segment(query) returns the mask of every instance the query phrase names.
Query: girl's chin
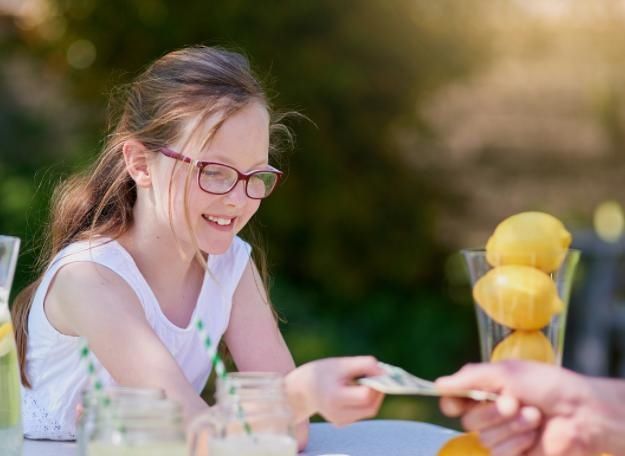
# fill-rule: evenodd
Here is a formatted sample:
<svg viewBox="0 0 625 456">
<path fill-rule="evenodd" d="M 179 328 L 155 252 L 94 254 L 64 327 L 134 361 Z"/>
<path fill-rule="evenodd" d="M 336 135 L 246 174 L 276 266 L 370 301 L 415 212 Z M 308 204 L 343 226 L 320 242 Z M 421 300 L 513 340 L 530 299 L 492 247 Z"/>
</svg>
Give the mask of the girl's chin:
<svg viewBox="0 0 625 456">
<path fill-rule="evenodd" d="M 225 253 L 229 249 L 232 244 L 233 239 L 231 237 L 230 239 L 218 240 L 220 241 L 214 240 L 206 241 L 202 242 L 201 240 L 197 243 L 201 251 L 209 255 L 217 255 Z"/>
</svg>

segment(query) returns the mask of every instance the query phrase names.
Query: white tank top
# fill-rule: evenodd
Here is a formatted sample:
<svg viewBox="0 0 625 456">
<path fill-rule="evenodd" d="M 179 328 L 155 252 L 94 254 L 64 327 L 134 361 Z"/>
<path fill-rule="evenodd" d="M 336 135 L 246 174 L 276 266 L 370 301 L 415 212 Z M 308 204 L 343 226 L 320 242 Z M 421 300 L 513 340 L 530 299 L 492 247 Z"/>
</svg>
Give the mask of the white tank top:
<svg viewBox="0 0 625 456">
<path fill-rule="evenodd" d="M 118 242 L 104 238 L 74 243 L 59 252 L 45 273 L 34 295 L 28 321 L 28 344 L 26 358 L 26 372 L 33 388 L 22 388 L 24 433 L 26 437 L 40 439 L 70 440 L 75 438 L 76 405 L 81 401 L 81 393 L 89 384 L 86 362 L 80 356 L 80 350 L 84 343 L 81 338 L 61 334 L 49 322 L 44 311 L 44 301 L 53 278 L 61 267 L 73 262 L 95 262 L 108 268 L 124 279 L 136 294 L 143 308 L 149 324 L 176 360 L 187 378 L 197 392 L 201 392 L 211 372 L 211 364 L 194 324 L 198 317 L 203 320 L 207 332 L 215 344 L 219 342 L 228 325 L 234 291 L 250 258 L 251 247 L 237 236 L 228 250 L 221 255 L 210 255 L 207 262 L 210 272 L 205 274 L 201 290 L 188 327 L 182 328 L 175 325 L 163 314 L 155 296 L 130 255 Z M 111 376 L 91 353 L 100 380 L 106 385 L 115 384 Z"/>
</svg>

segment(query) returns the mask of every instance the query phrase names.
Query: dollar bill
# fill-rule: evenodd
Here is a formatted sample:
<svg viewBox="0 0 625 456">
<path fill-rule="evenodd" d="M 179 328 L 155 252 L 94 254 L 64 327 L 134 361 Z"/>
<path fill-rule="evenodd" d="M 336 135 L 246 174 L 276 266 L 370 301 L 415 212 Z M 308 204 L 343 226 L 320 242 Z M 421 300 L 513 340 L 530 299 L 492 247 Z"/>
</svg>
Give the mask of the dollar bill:
<svg viewBox="0 0 625 456">
<path fill-rule="evenodd" d="M 435 383 L 418 377 L 411 374 L 401 368 L 381 362 L 379 364 L 386 374 L 372 377 L 363 377 L 358 380 L 359 383 L 386 394 L 407 395 L 442 396 L 436 387 Z M 497 399 L 497 395 L 494 393 L 476 390 L 457 391 L 453 394 L 445 394 L 446 396 L 463 397 L 479 401 L 483 401 L 488 400 L 493 401 Z"/>
</svg>

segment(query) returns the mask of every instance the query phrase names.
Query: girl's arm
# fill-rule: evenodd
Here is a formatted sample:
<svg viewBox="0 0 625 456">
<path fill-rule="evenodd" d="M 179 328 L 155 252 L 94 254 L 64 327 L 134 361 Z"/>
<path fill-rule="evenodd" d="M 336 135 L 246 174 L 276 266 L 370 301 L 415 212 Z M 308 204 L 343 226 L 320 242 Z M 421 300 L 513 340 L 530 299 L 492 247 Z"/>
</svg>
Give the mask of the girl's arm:
<svg viewBox="0 0 625 456">
<path fill-rule="evenodd" d="M 268 301 L 265 289 L 255 264 L 250 260 L 234 293 L 229 325 L 224 336 L 225 342 L 239 371 L 256 371 L 275 372 L 285 375 L 295 369 L 295 364 L 279 329 L 278 325 Z M 300 449 L 306 445 L 308 438 L 308 415 L 303 417 L 295 413 L 299 418 L 296 431 L 298 443 Z"/>
<path fill-rule="evenodd" d="M 57 274 L 45 300 L 45 312 L 51 324 L 61 333 L 72 336 L 81 336 L 85 338 L 91 350 L 117 383 L 129 386 L 162 388 L 168 397 L 179 402 L 182 406 L 187 422 L 195 415 L 209 408 L 189 383 L 175 360 L 147 322 L 143 309 L 134 292 L 121 277 L 107 268 L 92 262 L 76 262 L 64 266 Z"/>
<path fill-rule="evenodd" d="M 285 374 L 296 368 L 293 359 L 279 329 L 271 307 L 268 303 L 266 292 L 254 263 L 250 261 L 244 271 L 233 297 L 233 301 L 229 325 L 224 335 L 224 339 L 237 367 L 241 371 L 257 371 L 276 372 Z"/>
<path fill-rule="evenodd" d="M 305 446 L 308 438 L 308 418 L 315 413 L 319 413 L 334 424 L 347 424 L 356 420 L 373 416 L 377 413 L 383 399 L 383 395 L 366 387 L 355 384 L 357 377 L 379 375 L 383 373 L 374 357 L 331 358 L 310 362 L 296 369 L 292 358 L 280 332 L 254 264 L 249 262 L 234 296 L 233 305 L 229 327 L 225 335 L 225 340 L 239 370 L 244 371 L 270 371 L 285 374 L 286 392 L 297 422 L 300 423 L 297 430 L 298 443 L 300 450 Z"/>
</svg>

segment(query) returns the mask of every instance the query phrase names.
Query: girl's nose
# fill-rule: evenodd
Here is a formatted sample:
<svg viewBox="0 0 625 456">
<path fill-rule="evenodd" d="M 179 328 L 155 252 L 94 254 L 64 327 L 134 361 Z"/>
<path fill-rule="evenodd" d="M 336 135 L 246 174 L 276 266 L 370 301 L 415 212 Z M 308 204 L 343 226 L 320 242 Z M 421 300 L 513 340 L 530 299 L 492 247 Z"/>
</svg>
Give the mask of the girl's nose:
<svg viewBox="0 0 625 456">
<path fill-rule="evenodd" d="M 235 186 L 232 190 L 225 195 L 225 200 L 227 204 L 238 207 L 244 204 L 248 198 L 246 192 L 245 185 L 246 187 L 246 182 L 241 179 Z"/>
</svg>

